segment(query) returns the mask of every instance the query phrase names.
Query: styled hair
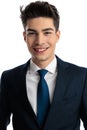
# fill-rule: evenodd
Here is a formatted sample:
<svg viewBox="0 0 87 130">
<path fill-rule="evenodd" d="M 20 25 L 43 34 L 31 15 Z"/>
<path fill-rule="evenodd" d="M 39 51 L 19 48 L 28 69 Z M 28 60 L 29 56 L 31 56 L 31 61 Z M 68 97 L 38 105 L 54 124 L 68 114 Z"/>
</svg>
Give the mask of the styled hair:
<svg viewBox="0 0 87 130">
<path fill-rule="evenodd" d="M 24 29 L 25 29 L 27 23 L 27 19 L 28 20 L 33 18 L 42 17 L 52 18 L 53 20 L 56 31 L 59 29 L 59 25 L 60 17 L 58 12 L 55 6 L 50 4 L 47 2 L 39 1 L 35 1 L 37 2 L 32 2 L 25 7 L 25 8 L 24 10 L 22 5 L 20 8 L 20 12 L 21 12 L 20 18 L 21 18 Z"/>
</svg>

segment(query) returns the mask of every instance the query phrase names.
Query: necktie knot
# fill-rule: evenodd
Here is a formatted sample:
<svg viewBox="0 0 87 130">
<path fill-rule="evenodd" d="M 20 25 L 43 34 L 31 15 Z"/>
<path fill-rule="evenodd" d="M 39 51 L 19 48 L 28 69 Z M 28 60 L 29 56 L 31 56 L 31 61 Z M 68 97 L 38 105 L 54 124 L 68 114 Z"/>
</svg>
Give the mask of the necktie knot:
<svg viewBox="0 0 87 130">
<path fill-rule="evenodd" d="M 44 79 L 44 77 L 48 71 L 44 69 L 40 69 L 42 70 L 38 70 L 38 72 L 41 78 L 42 76 Z"/>
</svg>

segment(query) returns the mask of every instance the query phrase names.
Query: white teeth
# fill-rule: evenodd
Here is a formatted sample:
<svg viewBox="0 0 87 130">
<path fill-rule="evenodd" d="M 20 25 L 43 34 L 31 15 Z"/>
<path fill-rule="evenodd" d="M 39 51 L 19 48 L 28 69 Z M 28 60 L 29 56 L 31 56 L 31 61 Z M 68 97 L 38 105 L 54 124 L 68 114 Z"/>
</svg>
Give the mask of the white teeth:
<svg viewBox="0 0 87 130">
<path fill-rule="evenodd" d="M 45 51 L 47 49 L 35 49 L 36 51 L 41 52 Z"/>
</svg>

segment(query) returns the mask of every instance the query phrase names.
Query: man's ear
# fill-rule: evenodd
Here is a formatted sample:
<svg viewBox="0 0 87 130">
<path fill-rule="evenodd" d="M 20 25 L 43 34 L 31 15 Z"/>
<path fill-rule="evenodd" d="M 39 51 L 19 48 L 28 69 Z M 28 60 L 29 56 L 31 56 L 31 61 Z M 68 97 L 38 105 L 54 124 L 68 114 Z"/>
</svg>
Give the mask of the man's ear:
<svg viewBox="0 0 87 130">
<path fill-rule="evenodd" d="M 24 40 L 26 43 L 26 32 L 24 30 L 23 34 Z"/>
<path fill-rule="evenodd" d="M 58 41 L 60 37 L 60 32 L 59 30 L 56 32 L 57 40 Z"/>
<path fill-rule="evenodd" d="M 58 29 L 57 34 L 58 40 L 60 37 L 60 29 L 59 31 Z"/>
</svg>

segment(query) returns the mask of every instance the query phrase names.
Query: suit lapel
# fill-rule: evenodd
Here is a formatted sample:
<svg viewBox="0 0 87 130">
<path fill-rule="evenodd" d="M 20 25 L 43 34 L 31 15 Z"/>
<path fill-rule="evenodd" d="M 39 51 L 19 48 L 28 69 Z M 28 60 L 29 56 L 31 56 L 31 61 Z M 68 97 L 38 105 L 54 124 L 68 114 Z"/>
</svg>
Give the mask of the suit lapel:
<svg viewBox="0 0 87 130">
<path fill-rule="evenodd" d="M 18 85 L 17 85 L 19 90 L 17 90 L 21 92 L 19 94 L 19 98 L 23 108 L 25 109 L 25 111 L 29 113 L 31 119 L 31 116 L 33 120 L 34 118 L 34 124 L 36 121 L 37 126 L 38 125 L 35 113 L 34 112 L 28 99 L 26 89 L 26 72 L 28 67 L 30 63 L 30 59 L 25 65 L 23 65 L 21 69 L 18 77 L 19 81 L 18 80 Z M 22 91 L 20 91 L 20 90 L 21 90 Z"/>
<path fill-rule="evenodd" d="M 19 96 L 20 100 L 21 101 L 25 104 L 28 104 L 28 102 L 26 90 L 26 74 L 27 68 L 29 63 L 27 63 L 21 67 L 20 72 L 18 78 L 19 79 L 18 84 L 18 88 L 20 92 L 19 94 L 20 94 L 20 98 Z M 22 91 L 20 91 L 20 90 L 21 90 Z"/>
<path fill-rule="evenodd" d="M 58 68 L 58 72 L 56 84 L 54 94 L 53 100 L 50 108 L 46 123 L 44 129 L 45 130 L 49 130 L 47 129 L 54 130 L 52 129 L 57 130 L 61 125 L 61 118 L 63 118 L 59 116 L 61 116 L 61 109 L 62 105 L 61 104 L 63 103 L 61 103 L 64 97 L 65 91 L 66 93 L 66 88 L 69 78 L 67 69 L 68 65 L 69 64 L 65 63 L 58 58 L 57 57 Z"/>
</svg>

